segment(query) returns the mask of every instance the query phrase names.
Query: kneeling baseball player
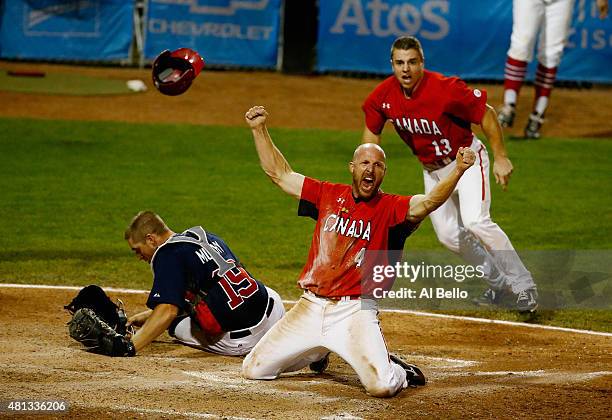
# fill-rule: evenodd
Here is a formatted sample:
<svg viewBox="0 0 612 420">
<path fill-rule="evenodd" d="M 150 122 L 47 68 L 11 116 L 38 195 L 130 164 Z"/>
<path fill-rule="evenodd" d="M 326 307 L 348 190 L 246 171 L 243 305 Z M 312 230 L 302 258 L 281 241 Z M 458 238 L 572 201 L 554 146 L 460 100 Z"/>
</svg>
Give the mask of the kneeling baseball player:
<svg viewBox="0 0 612 420">
<path fill-rule="evenodd" d="M 66 308 L 75 315 L 69 325 L 70 336 L 85 345 L 89 350 L 111 356 L 133 356 L 165 331 L 182 344 L 221 355 L 238 356 L 247 354 L 263 336 L 285 313 L 281 298 L 276 292 L 252 277 L 221 238 L 197 226 L 180 233 L 172 232 L 157 214 L 144 210 L 136 215 L 125 232 L 125 237 L 130 247 L 140 259 L 150 264 L 153 272 L 153 286 L 147 301 L 149 309 L 127 319 L 127 329 L 132 326 L 141 327 L 131 338 L 125 334 L 126 326 L 124 311 L 113 304 L 98 286 L 90 286 L 82 291 Z"/>
<path fill-rule="evenodd" d="M 425 385 L 426 380 L 420 369 L 388 353 L 377 315 L 377 303 L 362 291 L 362 259 L 365 251 L 373 251 L 402 250 L 406 239 L 424 218 L 447 200 L 463 174 L 475 162 L 475 153 L 467 147 L 458 148 L 456 168 L 425 195 L 403 196 L 384 193 L 379 189 L 386 172 L 385 153 L 377 144 L 362 144 L 355 151 L 349 166 L 352 177 L 352 185 L 334 184 L 307 177 L 293 171 L 282 154 L 273 143 L 265 123 L 268 115 L 264 107 L 255 106 L 246 113 L 245 118 L 251 129 L 262 168 L 272 181 L 288 194 L 300 200 L 298 215 L 312 217 L 316 223 L 308 259 L 297 283 L 305 291 L 294 307 L 266 334 L 243 361 L 242 376 L 252 379 L 276 379 L 282 372 L 296 371 L 310 364 L 310 368 L 321 373 L 327 365 L 329 352 L 337 353 L 355 370 L 367 392 L 375 397 L 389 397 L 410 386 Z"/>
</svg>

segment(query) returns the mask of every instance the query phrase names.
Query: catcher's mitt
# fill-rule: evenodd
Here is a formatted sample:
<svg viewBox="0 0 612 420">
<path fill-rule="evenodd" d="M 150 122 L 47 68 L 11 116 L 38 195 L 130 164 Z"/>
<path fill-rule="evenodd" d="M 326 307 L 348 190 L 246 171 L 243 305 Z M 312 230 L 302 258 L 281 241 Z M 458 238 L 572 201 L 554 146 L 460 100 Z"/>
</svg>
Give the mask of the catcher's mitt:
<svg viewBox="0 0 612 420">
<path fill-rule="evenodd" d="M 132 342 L 119 334 L 105 322 L 90 308 L 80 308 L 74 314 L 72 320 L 68 323 L 70 336 L 77 341 L 83 344 L 89 351 L 110 356 L 135 356 L 135 348 Z"/>
<path fill-rule="evenodd" d="M 192 82 L 199 74 L 204 66 L 204 61 L 200 55 L 195 51 L 188 48 L 181 48 L 174 51 L 165 50 L 158 55 L 153 64 L 152 71 L 152 77 L 155 87 L 163 94 L 171 96 L 179 95 L 185 92 L 190 86 Z"/>
<path fill-rule="evenodd" d="M 91 308 L 101 319 L 118 333 L 124 335 L 127 331 L 126 325 L 127 321 L 127 316 L 123 308 L 123 304 L 119 299 L 117 304 L 113 303 L 111 299 L 106 294 L 103 289 L 96 285 L 89 285 L 78 292 L 77 296 L 68 304 L 63 307 L 73 315 L 81 308 Z"/>
</svg>

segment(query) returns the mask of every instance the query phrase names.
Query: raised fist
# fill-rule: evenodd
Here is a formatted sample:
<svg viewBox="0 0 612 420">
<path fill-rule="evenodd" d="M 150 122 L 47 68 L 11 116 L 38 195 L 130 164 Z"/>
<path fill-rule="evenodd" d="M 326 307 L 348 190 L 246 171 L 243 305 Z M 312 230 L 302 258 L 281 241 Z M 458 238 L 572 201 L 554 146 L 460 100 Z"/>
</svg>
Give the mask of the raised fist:
<svg viewBox="0 0 612 420">
<path fill-rule="evenodd" d="M 457 169 L 463 172 L 473 165 L 475 161 L 476 157 L 475 152 L 471 149 L 467 147 L 459 147 L 456 157 Z"/>
<path fill-rule="evenodd" d="M 245 119 L 247 123 L 251 128 L 255 128 L 265 124 L 268 114 L 268 113 L 263 106 L 254 106 L 247 111 L 245 115 Z"/>
</svg>

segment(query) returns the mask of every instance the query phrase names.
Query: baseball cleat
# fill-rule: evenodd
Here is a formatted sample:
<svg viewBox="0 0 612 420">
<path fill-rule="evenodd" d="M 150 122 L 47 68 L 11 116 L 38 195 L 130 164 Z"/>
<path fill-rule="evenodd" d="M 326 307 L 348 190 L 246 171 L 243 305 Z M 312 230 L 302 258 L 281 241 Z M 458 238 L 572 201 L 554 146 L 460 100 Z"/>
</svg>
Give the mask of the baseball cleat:
<svg viewBox="0 0 612 420">
<path fill-rule="evenodd" d="M 324 357 L 317 361 L 310 363 L 309 367 L 311 371 L 312 371 L 317 374 L 321 374 L 325 371 L 329 364 L 329 357 L 330 353 L 328 352 Z"/>
<path fill-rule="evenodd" d="M 513 126 L 514 121 L 516 113 L 514 104 L 505 104 L 498 110 L 498 120 L 501 126 L 505 128 L 509 128 Z"/>
<path fill-rule="evenodd" d="M 541 126 L 544 121 L 543 117 L 541 117 L 538 113 L 534 112 L 530 114 L 529 119 L 527 125 L 525 129 L 525 139 L 538 139 L 541 137 L 540 130 Z"/>
<path fill-rule="evenodd" d="M 519 292 L 517 295 L 516 307 L 519 312 L 533 312 L 537 310 L 538 305 L 537 301 L 538 295 L 536 288 L 532 288 Z"/>
<path fill-rule="evenodd" d="M 395 363 L 402 367 L 406 372 L 406 377 L 407 385 L 410 387 L 424 386 L 426 383 L 426 379 L 424 375 L 420 369 L 416 365 L 410 364 L 401 359 L 397 356 L 393 354 L 389 354 L 390 360 Z"/>
<path fill-rule="evenodd" d="M 479 296 L 473 299 L 472 298 L 472 303 L 478 306 L 487 307 L 495 306 L 501 304 L 501 299 L 502 293 L 494 290 L 490 288 L 488 288 Z"/>
</svg>

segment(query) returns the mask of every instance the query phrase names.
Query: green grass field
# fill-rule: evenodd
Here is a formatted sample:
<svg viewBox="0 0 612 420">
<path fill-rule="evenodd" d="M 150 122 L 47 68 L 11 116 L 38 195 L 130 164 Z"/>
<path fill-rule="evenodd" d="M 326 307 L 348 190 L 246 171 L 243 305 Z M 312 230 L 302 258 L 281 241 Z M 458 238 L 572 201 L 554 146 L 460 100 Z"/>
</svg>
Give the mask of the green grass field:
<svg viewBox="0 0 612 420">
<path fill-rule="evenodd" d="M 75 285 L 95 283 L 105 286 L 148 288 L 151 282 L 149 266 L 135 259 L 123 239 L 123 231 L 134 213 L 145 208 L 159 212 L 175 232 L 199 224 L 223 237 L 254 275 L 279 291 L 284 298 L 295 298 L 300 294 L 294 283 L 306 258 L 313 227 L 312 220 L 296 217 L 297 201 L 277 190 L 261 171 L 248 128 L 47 121 L 21 119 L 0 119 L 0 153 L 3 159 L 0 168 L 1 213 L 0 282 Z M 492 217 L 502 226 L 518 250 L 612 250 L 612 181 L 612 144 L 609 140 L 567 139 L 549 139 L 527 142 L 507 142 L 515 170 L 508 193 L 493 185 Z M 307 175 L 338 182 L 349 182 L 347 163 L 360 137 L 358 132 L 273 129 L 272 136 L 295 170 Z M 405 194 L 423 192 L 421 167 L 394 135 L 387 135 L 388 172 L 383 186 L 386 191 Z M 612 331 L 611 311 L 561 311 L 543 311 L 530 321 L 573 327 Z M 442 250 L 428 221 L 407 242 L 407 250 Z M 511 311 L 461 311 L 466 314 L 516 320 L 525 318 Z"/>
</svg>

